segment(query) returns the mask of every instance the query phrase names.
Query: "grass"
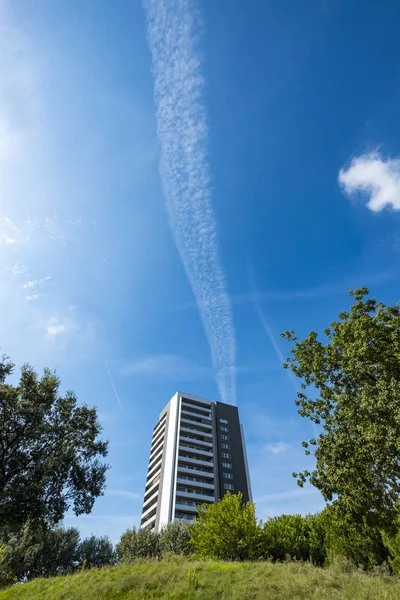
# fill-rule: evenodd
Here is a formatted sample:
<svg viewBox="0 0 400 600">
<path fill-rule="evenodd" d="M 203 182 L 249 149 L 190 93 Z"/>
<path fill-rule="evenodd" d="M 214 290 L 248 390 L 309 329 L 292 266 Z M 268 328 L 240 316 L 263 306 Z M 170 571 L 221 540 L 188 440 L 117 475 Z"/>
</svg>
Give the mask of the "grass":
<svg viewBox="0 0 400 600">
<path fill-rule="evenodd" d="M 157 599 L 180 600 L 333 600 L 398 600 L 400 596 L 400 581 L 395 578 L 372 576 L 359 572 L 344 572 L 334 568 L 318 569 L 309 564 L 299 563 L 272 564 L 263 562 L 253 563 L 230 563 L 176 559 L 161 561 L 139 561 L 133 564 L 88 571 L 69 576 L 35 580 L 26 584 L 9 588 L 0 592 L 0 600 L 146 600 Z"/>
</svg>

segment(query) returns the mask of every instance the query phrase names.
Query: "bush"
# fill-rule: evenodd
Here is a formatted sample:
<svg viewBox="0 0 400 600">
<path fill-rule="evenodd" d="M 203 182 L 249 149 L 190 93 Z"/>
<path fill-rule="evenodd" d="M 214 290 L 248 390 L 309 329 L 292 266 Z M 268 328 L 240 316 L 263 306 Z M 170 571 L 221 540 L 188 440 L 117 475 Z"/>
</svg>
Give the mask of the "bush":
<svg viewBox="0 0 400 600">
<path fill-rule="evenodd" d="M 105 536 L 103 537 L 97 537 L 93 535 L 81 542 L 78 549 L 79 561 L 79 567 L 85 566 L 86 568 L 100 567 L 116 563 L 116 558 L 112 544 L 109 538 Z"/>
<path fill-rule="evenodd" d="M 197 555 L 206 558 L 213 558 L 225 560 L 250 560 L 258 557 L 259 533 L 259 528 L 256 521 L 254 503 L 243 503 L 241 493 L 234 495 L 227 492 L 221 501 L 214 504 L 205 504 L 198 507 L 198 517 L 190 529 L 191 541 Z"/>
<path fill-rule="evenodd" d="M 0 565 L 0 578 L 3 582 L 24 581 L 38 577 L 46 577 L 55 575 L 71 573 L 76 569 L 78 562 L 79 531 L 75 528 L 64 529 L 60 528 L 49 529 L 43 522 L 27 522 L 18 533 L 11 537 L 3 547 Z"/>
<path fill-rule="evenodd" d="M 124 533 L 116 547 L 116 555 L 119 561 L 126 562 L 130 562 L 138 558 L 160 558 L 159 534 L 151 532 L 148 528 L 141 529 L 137 529 L 134 527 Z"/>
<path fill-rule="evenodd" d="M 160 552 L 163 556 L 168 553 L 186 556 L 193 552 L 193 546 L 190 542 L 191 538 L 191 529 L 193 526 L 190 522 L 182 521 L 175 521 L 162 528 L 159 537 L 159 548 Z"/>
<path fill-rule="evenodd" d="M 356 521 L 347 515 L 341 515 L 337 513 L 333 504 L 322 512 L 320 517 L 325 531 L 325 541 L 327 557 L 327 563 L 331 564 L 344 561 L 356 567 L 366 570 L 372 570 L 378 566 L 387 564 L 389 557 L 389 552 L 384 543 L 381 531 L 376 523 L 374 524 L 374 514 L 370 515 L 369 523 L 366 516 L 358 521 Z"/>
<path fill-rule="evenodd" d="M 262 528 L 261 543 L 261 552 L 264 557 L 276 561 L 283 561 L 287 559 L 308 561 L 310 558 L 310 525 L 306 518 L 299 515 L 283 515 L 281 516 L 272 518 L 267 521 Z"/>
</svg>

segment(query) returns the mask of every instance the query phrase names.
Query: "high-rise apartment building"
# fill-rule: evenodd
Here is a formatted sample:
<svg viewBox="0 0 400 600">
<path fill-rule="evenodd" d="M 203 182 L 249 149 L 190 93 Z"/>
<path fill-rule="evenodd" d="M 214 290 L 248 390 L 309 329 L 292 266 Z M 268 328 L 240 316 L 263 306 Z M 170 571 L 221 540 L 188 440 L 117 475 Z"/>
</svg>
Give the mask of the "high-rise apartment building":
<svg viewBox="0 0 400 600">
<path fill-rule="evenodd" d="M 192 519 L 197 515 L 196 505 L 217 502 L 228 490 L 233 493 L 242 492 L 244 501 L 252 500 L 251 490 L 243 430 L 239 420 L 237 407 L 219 402 L 214 402 L 178 391 L 161 413 L 153 432 L 142 514 L 141 527 L 148 527 L 157 532 L 165 525 L 175 519 Z"/>
</svg>

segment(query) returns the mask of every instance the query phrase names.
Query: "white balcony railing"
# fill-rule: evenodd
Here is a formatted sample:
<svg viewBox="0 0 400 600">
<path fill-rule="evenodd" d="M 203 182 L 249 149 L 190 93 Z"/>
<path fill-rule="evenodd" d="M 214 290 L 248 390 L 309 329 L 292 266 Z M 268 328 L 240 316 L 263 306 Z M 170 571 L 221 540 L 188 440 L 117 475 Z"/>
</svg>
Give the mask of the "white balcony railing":
<svg viewBox="0 0 400 600">
<path fill-rule="evenodd" d="M 213 454 L 212 452 L 194 447 L 187 446 L 183 444 L 179 444 L 179 450 L 182 452 L 190 454 L 194 454 L 198 455 L 202 457 L 209 458 L 213 459 Z"/>
<path fill-rule="evenodd" d="M 211 471 L 204 471 L 200 469 L 197 469 L 194 467 L 178 465 L 178 472 L 190 475 L 199 475 L 199 476 L 208 478 L 213 479 L 215 474 Z"/>
<path fill-rule="evenodd" d="M 214 484 L 212 483 L 205 483 L 207 482 L 197 480 L 195 477 L 185 476 L 181 476 L 183 475 L 177 477 L 177 484 L 186 485 L 186 486 L 190 485 L 191 487 L 195 487 L 207 490 L 214 490 Z"/>
<path fill-rule="evenodd" d="M 183 442 L 185 442 L 193 444 L 198 444 L 199 446 L 203 446 L 204 448 L 208 448 L 212 449 L 213 445 L 212 441 L 208 441 L 198 440 L 197 438 L 182 434 L 182 430 L 181 432 L 180 439 Z"/>
<path fill-rule="evenodd" d="M 207 461 L 195 458 L 190 457 L 183 454 L 179 453 L 178 459 L 179 461 L 188 463 L 194 465 L 202 466 L 212 468 L 214 467 L 214 463 L 211 461 Z"/>
<path fill-rule="evenodd" d="M 198 493 L 194 492 L 189 492 L 177 490 L 176 492 L 177 500 L 175 501 L 179 502 L 178 496 L 180 498 L 182 498 L 188 500 L 193 500 L 199 502 L 215 502 L 215 499 L 213 495 L 203 494 Z"/>
</svg>

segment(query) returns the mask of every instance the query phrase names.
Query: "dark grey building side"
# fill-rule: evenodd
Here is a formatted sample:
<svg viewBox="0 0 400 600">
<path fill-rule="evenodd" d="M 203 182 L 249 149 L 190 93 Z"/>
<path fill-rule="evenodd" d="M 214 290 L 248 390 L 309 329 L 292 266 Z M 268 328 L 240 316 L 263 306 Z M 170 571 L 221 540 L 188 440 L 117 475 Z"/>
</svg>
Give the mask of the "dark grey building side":
<svg viewBox="0 0 400 600">
<path fill-rule="evenodd" d="M 216 401 L 215 406 L 215 418 L 217 442 L 218 478 L 219 497 L 222 498 L 227 491 L 234 493 L 242 492 L 244 502 L 252 501 L 252 497 L 248 469 L 246 452 L 243 437 L 242 427 L 239 420 L 238 407 Z"/>
</svg>

